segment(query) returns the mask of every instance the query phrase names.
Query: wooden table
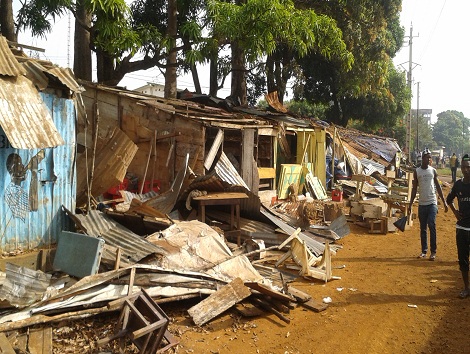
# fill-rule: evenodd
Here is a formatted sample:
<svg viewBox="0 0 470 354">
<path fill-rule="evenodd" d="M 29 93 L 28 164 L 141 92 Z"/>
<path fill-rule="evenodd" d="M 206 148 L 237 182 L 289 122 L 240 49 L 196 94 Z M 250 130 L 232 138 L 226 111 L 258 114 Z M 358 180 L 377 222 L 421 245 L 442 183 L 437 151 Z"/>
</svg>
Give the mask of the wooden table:
<svg viewBox="0 0 470 354">
<path fill-rule="evenodd" d="M 219 193 L 215 193 L 197 197 L 192 199 L 198 203 L 198 217 L 200 222 L 205 222 L 205 207 L 208 205 L 230 205 L 231 209 L 230 218 L 230 230 L 234 230 L 234 223 L 236 217 L 236 228 L 239 229 L 240 227 L 240 203 L 242 199 L 247 199 L 248 197 L 245 193 L 233 192 L 223 192 Z"/>
</svg>

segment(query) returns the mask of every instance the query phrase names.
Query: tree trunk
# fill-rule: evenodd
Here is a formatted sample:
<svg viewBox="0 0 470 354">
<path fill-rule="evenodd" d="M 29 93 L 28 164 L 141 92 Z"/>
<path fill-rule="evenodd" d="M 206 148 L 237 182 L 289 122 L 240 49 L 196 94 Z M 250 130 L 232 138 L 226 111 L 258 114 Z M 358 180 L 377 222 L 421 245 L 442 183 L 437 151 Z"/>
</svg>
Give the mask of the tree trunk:
<svg viewBox="0 0 470 354">
<path fill-rule="evenodd" d="M 195 92 L 199 94 L 202 94 L 202 91 L 200 83 L 199 77 L 196 66 L 195 64 L 191 64 L 191 71 L 194 85 L 195 89 Z"/>
<path fill-rule="evenodd" d="M 177 98 L 177 77 L 176 72 L 177 68 L 176 64 L 177 54 L 175 47 L 176 47 L 177 23 L 177 5 L 176 0 L 168 0 L 168 23 L 167 34 L 171 39 L 171 43 L 170 50 L 168 54 L 165 76 L 164 98 Z"/>
<path fill-rule="evenodd" d="M 280 61 L 278 61 L 274 64 L 276 65 L 275 70 L 276 85 L 277 89 L 279 103 L 280 102 L 282 105 L 285 92 L 286 82 L 285 84 L 284 79 L 283 70 L 284 70 Z"/>
<path fill-rule="evenodd" d="M 79 1 L 78 3 L 75 23 L 74 42 L 74 59 L 73 70 L 76 77 L 83 80 L 92 81 L 92 54 L 90 44 L 90 33 L 89 29 L 91 26 L 91 15 Z M 84 28 L 85 25 L 89 28 Z"/>
<path fill-rule="evenodd" d="M 267 89 L 268 93 L 269 93 L 273 92 L 278 90 L 277 89 L 275 81 L 274 70 L 275 60 L 272 54 L 267 56 L 266 65 L 266 69 Z"/>
<path fill-rule="evenodd" d="M 8 40 L 13 42 L 17 42 L 17 35 L 15 31 L 15 28 L 13 16 L 13 11 L 12 0 L 0 0 L 0 22 L 1 34 Z"/>
<path fill-rule="evenodd" d="M 111 86 L 117 86 L 122 77 L 118 75 L 117 71 L 115 69 L 115 61 L 113 57 L 98 49 L 96 50 L 97 64 L 97 79 L 98 83 L 100 83 Z"/>
<path fill-rule="evenodd" d="M 217 56 L 211 58 L 209 71 L 210 69 L 210 80 L 209 95 L 215 97 L 217 97 L 218 89 L 218 79 L 217 81 L 218 76 L 217 65 L 218 61 L 217 60 Z"/>
<path fill-rule="evenodd" d="M 244 50 L 240 48 L 239 44 L 235 41 L 232 45 L 232 69 L 231 92 L 231 96 L 239 101 L 240 105 L 247 105 L 246 75 L 245 72 L 245 63 Z"/>
</svg>

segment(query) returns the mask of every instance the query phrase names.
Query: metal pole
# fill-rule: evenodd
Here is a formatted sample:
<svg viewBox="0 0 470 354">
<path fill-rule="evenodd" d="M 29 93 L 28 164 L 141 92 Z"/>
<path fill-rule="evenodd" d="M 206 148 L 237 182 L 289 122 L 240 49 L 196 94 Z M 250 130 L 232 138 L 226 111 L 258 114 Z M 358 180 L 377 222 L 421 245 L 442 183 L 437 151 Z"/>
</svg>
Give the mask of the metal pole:
<svg viewBox="0 0 470 354">
<path fill-rule="evenodd" d="M 419 150 L 419 86 L 420 82 L 417 82 L 417 101 L 416 120 L 416 148 L 418 152 Z"/>
<path fill-rule="evenodd" d="M 406 128 L 406 140 L 407 158 L 409 162 L 411 158 L 411 106 L 410 109 L 409 113 L 407 117 Z M 412 81 L 412 45 L 413 39 L 412 32 L 413 28 L 411 24 L 410 28 L 409 45 L 409 67 L 407 75 L 408 82 L 407 83 L 410 91 L 411 93 Z"/>
</svg>

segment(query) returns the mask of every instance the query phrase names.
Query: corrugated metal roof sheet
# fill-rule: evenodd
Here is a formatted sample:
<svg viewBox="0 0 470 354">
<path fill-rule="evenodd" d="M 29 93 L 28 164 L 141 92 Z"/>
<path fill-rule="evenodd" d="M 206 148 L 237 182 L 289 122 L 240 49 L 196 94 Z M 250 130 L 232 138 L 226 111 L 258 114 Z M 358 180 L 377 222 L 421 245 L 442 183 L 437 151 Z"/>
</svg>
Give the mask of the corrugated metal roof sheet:
<svg viewBox="0 0 470 354">
<path fill-rule="evenodd" d="M 76 92 L 82 92 L 86 90 L 83 87 L 79 85 L 75 79 L 74 75 L 70 68 L 61 68 L 56 66 L 47 70 L 47 74 L 48 73 L 54 76 L 63 84 L 68 87 L 71 91 Z"/>
<path fill-rule="evenodd" d="M 215 166 L 215 170 L 219 177 L 224 181 L 231 185 L 235 185 L 242 186 L 249 190 L 249 188 L 245 182 L 242 178 L 238 173 L 233 165 L 223 151 L 222 152 L 220 158 Z"/>
<path fill-rule="evenodd" d="M 350 148 L 351 153 L 352 153 L 359 158 L 365 158 L 373 159 L 384 164 L 387 164 L 394 159 L 396 152 L 401 151 L 401 150 L 396 140 L 392 138 L 379 136 L 365 133 L 352 129 L 348 129 L 336 127 L 338 133 L 341 138 Z"/>
<path fill-rule="evenodd" d="M 24 149 L 45 148 L 58 146 L 65 144 L 54 124 L 50 113 L 31 81 L 22 76 L 18 76 L 16 80 L 0 77 L 0 124 L 6 134 L 11 145 L 15 148 Z"/>
<path fill-rule="evenodd" d="M 376 170 L 379 174 L 384 175 L 385 173 L 384 165 L 381 164 L 369 159 L 363 158 L 362 157 L 361 162 L 364 167 L 364 174 L 367 175 L 372 175 Z"/>
<path fill-rule="evenodd" d="M 23 75 L 25 72 L 21 65 L 19 64 L 14 55 L 11 51 L 9 47 L 8 43 L 5 37 L 0 36 L 0 75 L 15 77 L 18 76 Z"/>
<path fill-rule="evenodd" d="M 38 89 L 42 91 L 43 90 L 47 88 L 48 84 L 49 81 L 47 77 L 44 73 L 44 69 L 38 62 L 31 60 L 23 63 L 23 67 L 25 68 L 26 73 L 26 77 L 32 81 Z"/>
<path fill-rule="evenodd" d="M 70 90 L 76 93 L 85 91 L 85 89 L 77 82 L 71 69 L 59 67 L 49 62 L 47 62 L 30 58 L 16 57 L 16 58 L 23 66 L 25 71 L 25 75 L 37 86 L 39 90 L 43 90 L 49 86 L 50 78 L 53 77 Z"/>
<path fill-rule="evenodd" d="M 102 212 L 96 210 L 92 210 L 86 215 L 79 214 L 71 215 L 70 211 L 68 213 L 80 226 L 80 228 L 90 236 L 101 237 L 107 242 L 105 243 L 122 249 L 122 258 L 135 263 L 148 256 L 154 253 L 164 253 L 164 250 L 156 246 L 118 223 Z"/>
</svg>

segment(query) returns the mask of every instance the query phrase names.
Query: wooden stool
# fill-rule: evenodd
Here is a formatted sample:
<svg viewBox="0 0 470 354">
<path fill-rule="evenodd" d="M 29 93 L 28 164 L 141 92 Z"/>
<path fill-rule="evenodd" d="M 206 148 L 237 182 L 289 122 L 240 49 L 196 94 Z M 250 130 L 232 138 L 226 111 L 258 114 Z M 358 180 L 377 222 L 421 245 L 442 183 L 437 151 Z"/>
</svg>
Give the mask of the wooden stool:
<svg viewBox="0 0 470 354">
<path fill-rule="evenodd" d="M 385 220 L 381 219 L 374 219 L 369 221 L 370 229 L 369 228 L 369 233 L 374 234 L 386 234 L 386 227 Z"/>
</svg>

